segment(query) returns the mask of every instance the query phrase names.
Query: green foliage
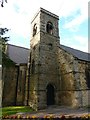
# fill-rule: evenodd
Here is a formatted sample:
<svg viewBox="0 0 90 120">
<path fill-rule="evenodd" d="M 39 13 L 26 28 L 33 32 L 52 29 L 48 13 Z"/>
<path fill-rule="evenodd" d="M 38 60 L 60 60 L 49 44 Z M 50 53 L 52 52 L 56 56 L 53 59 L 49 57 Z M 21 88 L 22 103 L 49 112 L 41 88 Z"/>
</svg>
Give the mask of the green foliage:
<svg viewBox="0 0 90 120">
<path fill-rule="evenodd" d="M 6 45 L 9 37 L 6 37 L 4 36 L 6 33 L 7 32 L 10 30 L 6 28 L 0 28 L 0 50 L 3 52 L 5 52 Z"/>
<path fill-rule="evenodd" d="M 0 54 L 2 57 L 0 59 L 0 64 L 1 64 L 5 67 L 10 67 L 15 65 L 15 63 L 11 60 L 9 58 L 5 53 L 6 47 L 7 42 L 9 37 L 5 37 L 6 32 L 8 32 L 10 30 L 6 28 L 0 28 Z"/>
<path fill-rule="evenodd" d="M 4 35 L 8 30 L 7 28 L 0 28 L 0 35 Z"/>
<path fill-rule="evenodd" d="M 4 2 L 8 3 L 7 2 L 7 0 L 1 0 L 1 7 L 4 7 Z"/>
<path fill-rule="evenodd" d="M 6 41 L 2 38 L 0 36 L 0 50 L 4 52 L 5 52 L 6 44 L 5 45 Z"/>
<path fill-rule="evenodd" d="M 28 106 L 8 106 L 10 107 L 6 107 L 0 108 L 0 111 L 2 108 L 2 116 L 10 115 L 18 113 L 28 112 L 32 112 L 33 110 Z"/>
</svg>

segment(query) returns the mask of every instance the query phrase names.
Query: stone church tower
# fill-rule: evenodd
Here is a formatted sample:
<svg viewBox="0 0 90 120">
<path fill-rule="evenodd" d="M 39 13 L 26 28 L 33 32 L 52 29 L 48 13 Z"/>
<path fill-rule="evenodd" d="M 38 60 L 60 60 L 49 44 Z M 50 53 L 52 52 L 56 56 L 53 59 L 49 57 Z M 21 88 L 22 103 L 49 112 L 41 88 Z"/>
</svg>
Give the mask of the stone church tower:
<svg viewBox="0 0 90 120">
<path fill-rule="evenodd" d="M 36 110 L 40 109 L 45 108 L 50 105 L 61 105 L 75 107 L 87 106 L 90 105 L 89 99 L 90 91 L 90 84 L 89 86 L 90 78 L 90 69 L 89 71 L 88 67 L 90 64 L 88 57 L 87 58 L 88 54 L 68 47 L 61 45 L 60 46 L 59 31 L 58 25 L 59 18 L 58 16 L 42 8 L 40 8 L 38 12 L 34 17 L 31 23 L 31 30 L 30 51 L 30 56 L 28 65 L 29 69 L 28 74 L 28 78 L 26 84 L 26 94 L 25 92 L 26 97 L 25 99 L 28 105 Z M 86 70 L 87 72 L 89 74 L 86 74 Z"/>
<path fill-rule="evenodd" d="M 28 49 L 13 45 L 8 45 L 7 50 L 7 54 L 3 56 L 3 87 L 2 96 L 3 105 L 28 105 L 36 110 L 46 108 L 47 106 L 54 105 L 62 106 L 77 107 L 90 106 L 90 54 L 71 48 L 60 44 L 59 33 L 59 23 L 58 25 L 59 18 L 58 16 L 42 8 L 40 8 L 38 12 L 34 17 L 31 23 L 31 31 L 30 50 L 30 54 Z M 29 55 L 29 60 L 28 58 Z"/>
<path fill-rule="evenodd" d="M 31 47 L 30 45 L 31 52 L 30 50 L 30 62 L 31 66 L 30 73 L 30 89 L 29 87 L 30 93 L 29 92 L 30 96 L 29 97 L 30 101 L 29 105 L 36 109 L 43 108 L 44 108 L 48 105 L 49 105 L 59 104 L 58 97 L 58 91 L 60 90 L 60 86 L 58 87 L 56 86 L 60 85 L 60 79 L 58 63 L 57 59 L 59 42 L 59 34 L 58 23 L 59 17 L 56 15 L 49 12 L 48 11 L 41 8 L 40 9 L 39 11 L 34 18 L 31 23 L 32 37 L 30 43 Z"/>
</svg>

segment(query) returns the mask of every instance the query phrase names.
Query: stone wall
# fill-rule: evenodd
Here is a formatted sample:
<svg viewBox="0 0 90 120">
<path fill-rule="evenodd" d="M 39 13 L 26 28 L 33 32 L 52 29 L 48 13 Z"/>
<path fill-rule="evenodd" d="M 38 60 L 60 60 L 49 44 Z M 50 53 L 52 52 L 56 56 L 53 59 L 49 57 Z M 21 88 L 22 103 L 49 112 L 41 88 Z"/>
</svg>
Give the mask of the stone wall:
<svg viewBox="0 0 90 120">
<path fill-rule="evenodd" d="M 19 69 L 18 73 L 18 77 L 17 90 L 17 103 L 15 104 L 20 105 L 24 105 L 25 99 L 25 91 L 26 77 L 27 65 L 25 64 L 26 65 L 23 64 L 21 65 L 20 65 L 18 69 Z"/>
<path fill-rule="evenodd" d="M 90 87 L 89 89 L 86 81 L 87 78 L 86 77 L 85 71 L 88 67 L 90 64 L 90 63 L 85 61 L 80 61 L 79 59 L 78 64 L 78 68 L 80 76 L 79 74 L 80 81 L 79 84 L 80 84 L 79 88 L 81 93 L 81 106 L 89 106 L 90 104 Z M 89 70 L 89 72 L 90 72 L 90 71 Z"/>
<path fill-rule="evenodd" d="M 35 109 L 44 108 L 47 106 L 47 87 L 50 83 L 53 86 L 54 90 L 55 101 L 55 105 L 65 105 L 73 107 L 86 106 L 88 102 L 88 93 L 89 91 L 87 87 L 86 82 L 85 70 L 88 65 L 89 64 L 85 61 L 82 61 L 78 59 L 74 56 L 66 51 L 60 48 L 59 32 L 58 25 L 58 16 L 55 15 L 43 9 L 40 9 L 40 10 L 36 16 L 34 18 L 32 22 L 31 29 L 32 33 L 30 47 L 30 71 L 29 76 L 30 74 L 30 78 L 29 83 L 30 81 L 29 88 L 29 105 Z M 47 31 L 47 27 L 46 27 L 48 22 L 50 22 L 54 25 L 53 26 L 52 34 L 48 33 Z M 33 37 L 33 27 L 36 23 L 37 31 L 36 33 Z"/>
<path fill-rule="evenodd" d="M 46 93 L 47 95 L 46 90 L 47 92 L 46 88 L 48 84 L 52 84 L 55 88 L 55 97 L 56 95 L 55 100 L 56 98 L 55 103 L 56 104 L 58 104 L 58 94 L 57 94 L 60 88 L 59 83 L 59 75 L 58 66 L 57 55 L 58 51 L 57 46 L 57 41 L 59 44 L 59 39 L 53 36 L 49 35 L 46 33 L 41 32 L 37 34 L 39 35 L 37 36 L 40 36 L 40 43 L 36 42 L 39 44 L 36 44 L 35 48 L 34 45 L 32 48 L 32 46 L 34 43 L 34 41 L 38 41 L 36 36 L 35 36 L 33 41 L 31 41 L 31 70 L 32 72 L 32 62 L 34 59 L 35 63 L 35 70 L 33 74 L 31 72 L 30 74 L 30 96 L 29 94 L 30 98 L 29 97 L 30 101 L 30 103 L 29 101 L 30 106 L 34 108 L 35 107 L 39 109 L 40 108 L 45 108 L 47 105 L 47 98 Z"/>
<path fill-rule="evenodd" d="M 59 94 L 61 100 L 61 104 L 66 105 L 72 106 L 75 107 L 88 106 L 90 104 L 88 100 L 90 92 L 89 91 L 87 87 L 86 81 L 85 70 L 88 67 L 89 63 L 85 61 L 80 60 L 76 58 L 72 55 L 64 50 L 60 48 L 59 51 L 59 58 L 58 56 L 60 69 L 61 81 L 61 87 L 60 96 Z"/>
<path fill-rule="evenodd" d="M 25 65 L 21 65 L 17 66 L 13 63 L 10 63 L 10 59 L 9 62 L 4 64 L 3 66 L 2 73 L 2 81 L 3 79 L 2 84 L 2 104 L 3 106 L 14 105 L 22 105 L 24 104 L 25 96 L 25 88 L 26 74 L 27 66 Z M 11 65 L 8 65 L 9 64 Z"/>
<path fill-rule="evenodd" d="M 60 48 L 59 51 L 58 56 L 59 64 L 60 78 L 61 76 L 60 87 L 60 92 L 59 97 L 60 103 L 61 105 L 65 105 L 72 106 L 73 105 L 74 97 L 74 89 L 75 91 L 74 82 L 75 80 L 73 72 L 74 70 L 73 61 L 74 63 L 74 57 L 70 54 Z"/>
<path fill-rule="evenodd" d="M 0 108 L 2 105 L 2 66 L 0 66 Z"/>
<path fill-rule="evenodd" d="M 15 105 L 16 95 L 16 70 L 15 66 L 11 67 L 6 68 L 8 67 L 3 67 L 3 73 L 2 80 L 3 78 L 2 88 L 3 92 L 2 93 L 2 105 L 4 106 L 11 105 Z"/>
</svg>

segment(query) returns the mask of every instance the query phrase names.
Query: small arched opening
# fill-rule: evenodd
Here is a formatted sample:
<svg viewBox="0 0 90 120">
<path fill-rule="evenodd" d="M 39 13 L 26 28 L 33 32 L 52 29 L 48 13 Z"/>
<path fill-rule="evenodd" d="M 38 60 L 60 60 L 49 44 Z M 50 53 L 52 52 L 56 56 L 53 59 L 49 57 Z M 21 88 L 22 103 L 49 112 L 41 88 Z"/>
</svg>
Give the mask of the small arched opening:
<svg viewBox="0 0 90 120">
<path fill-rule="evenodd" d="M 36 22 L 33 27 L 33 37 L 36 35 L 37 31 L 37 27 Z"/>
<path fill-rule="evenodd" d="M 46 29 L 47 33 L 52 34 L 53 34 L 53 24 L 49 21 L 48 23 L 47 21 Z"/>
<path fill-rule="evenodd" d="M 47 88 L 47 94 L 46 92 L 47 96 L 47 105 L 54 105 L 55 103 L 55 90 L 53 85 L 52 84 L 48 84 L 46 90 Z"/>
</svg>

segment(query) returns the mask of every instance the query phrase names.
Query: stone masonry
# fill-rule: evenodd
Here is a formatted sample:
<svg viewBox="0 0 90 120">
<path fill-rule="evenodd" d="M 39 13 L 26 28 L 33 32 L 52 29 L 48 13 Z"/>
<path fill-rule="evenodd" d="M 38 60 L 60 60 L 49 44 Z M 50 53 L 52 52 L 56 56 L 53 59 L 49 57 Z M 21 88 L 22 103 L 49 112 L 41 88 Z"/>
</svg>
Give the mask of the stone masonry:
<svg viewBox="0 0 90 120">
<path fill-rule="evenodd" d="M 21 47 L 17 46 L 9 45 L 9 46 L 7 50 L 7 54 L 3 64 L 1 82 L 0 81 L 0 86 L 3 88 L 1 93 L 2 95 L 2 106 L 15 105 L 28 105 L 34 109 L 36 110 L 46 108 L 49 106 L 53 105 L 60 106 L 78 107 L 89 106 L 90 104 L 90 60 L 87 53 L 84 54 L 88 56 L 86 56 L 85 59 L 81 59 L 82 57 L 80 54 L 79 57 L 75 56 L 74 54 L 67 50 L 60 44 L 59 29 L 59 17 L 56 15 L 42 8 L 39 9 L 39 10 L 32 20 L 31 25 L 31 32 L 30 47 L 30 51 Z M 74 48 L 74 53 L 77 52 Z M 81 54 L 83 52 L 77 51 Z M 29 55 L 29 57 L 27 53 L 31 53 Z M 7 60 L 6 62 L 6 58 L 8 58 Z M 1 107 L 1 102 L 0 105 Z"/>
<path fill-rule="evenodd" d="M 39 12 L 36 15 L 32 21 L 31 24 L 32 35 L 30 43 L 30 76 L 29 95 L 29 105 L 32 107 L 37 110 L 40 109 L 47 107 L 48 105 L 64 105 L 74 107 L 86 106 L 90 104 L 88 100 L 89 89 L 87 87 L 86 81 L 85 70 L 88 66 L 89 63 L 86 61 L 82 61 L 76 58 L 76 57 L 64 50 L 60 47 L 59 36 L 58 22 L 59 18 L 58 16 L 41 8 L 40 8 Z M 48 26 L 49 23 L 49 28 Z M 51 104 L 50 103 L 51 100 Z"/>
</svg>

